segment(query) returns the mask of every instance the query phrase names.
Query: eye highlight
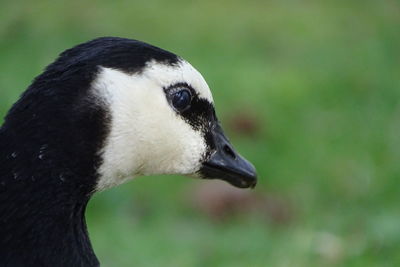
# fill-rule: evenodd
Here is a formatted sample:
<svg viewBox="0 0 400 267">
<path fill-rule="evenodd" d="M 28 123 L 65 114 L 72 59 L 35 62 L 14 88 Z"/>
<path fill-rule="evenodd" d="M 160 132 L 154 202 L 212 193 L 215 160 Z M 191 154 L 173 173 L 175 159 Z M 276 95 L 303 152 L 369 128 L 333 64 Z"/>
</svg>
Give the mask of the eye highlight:
<svg viewBox="0 0 400 267">
<path fill-rule="evenodd" d="M 177 111 L 182 112 L 188 109 L 190 106 L 192 98 L 191 93 L 188 89 L 180 89 L 182 90 L 175 91 L 171 96 L 171 102 L 173 106 Z"/>
</svg>

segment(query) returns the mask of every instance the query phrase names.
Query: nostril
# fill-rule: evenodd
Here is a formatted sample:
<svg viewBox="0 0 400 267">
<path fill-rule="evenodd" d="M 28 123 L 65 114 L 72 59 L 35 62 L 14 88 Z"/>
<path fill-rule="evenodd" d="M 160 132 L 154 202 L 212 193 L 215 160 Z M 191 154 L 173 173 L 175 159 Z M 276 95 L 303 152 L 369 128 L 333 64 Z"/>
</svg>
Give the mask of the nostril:
<svg viewBox="0 0 400 267">
<path fill-rule="evenodd" d="M 236 155 L 234 151 L 227 145 L 224 145 L 223 149 L 225 153 L 231 157 L 231 158 L 236 159 Z"/>
</svg>

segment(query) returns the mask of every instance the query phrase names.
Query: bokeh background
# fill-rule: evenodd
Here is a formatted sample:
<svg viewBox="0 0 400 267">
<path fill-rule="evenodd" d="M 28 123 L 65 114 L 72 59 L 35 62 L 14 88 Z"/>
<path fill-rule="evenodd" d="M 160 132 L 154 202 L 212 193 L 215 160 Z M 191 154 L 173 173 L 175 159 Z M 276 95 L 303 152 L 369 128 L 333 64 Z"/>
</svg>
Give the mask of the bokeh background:
<svg viewBox="0 0 400 267">
<path fill-rule="evenodd" d="M 396 0 L 332 1 L 303 0 L 163 1 L 154 0 L 140 1 L 44 1 L 0 0 L 0 115 L 1 119 L 36 75 L 64 49 L 99 36 L 119 36 L 143 40 L 181 55 L 201 71 L 212 89 L 219 116 L 226 131 L 239 151 L 256 165 L 259 175 L 259 184 L 255 190 L 236 190 L 226 184 L 174 176 L 143 177 L 95 196 L 88 206 L 87 218 L 90 235 L 97 255 L 104 266 L 395 266 L 400 264 L 400 102 L 400 2 Z"/>
</svg>

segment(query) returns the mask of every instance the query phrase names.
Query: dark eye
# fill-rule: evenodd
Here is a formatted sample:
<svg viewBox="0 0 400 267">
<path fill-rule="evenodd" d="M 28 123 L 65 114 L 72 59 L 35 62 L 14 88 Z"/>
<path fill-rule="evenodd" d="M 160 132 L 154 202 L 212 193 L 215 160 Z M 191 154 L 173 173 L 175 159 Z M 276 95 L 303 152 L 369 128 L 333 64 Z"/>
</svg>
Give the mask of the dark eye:
<svg viewBox="0 0 400 267">
<path fill-rule="evenodd" d="M 189 90 L 185 89 L 178 91 L 172 95 L 172 104 L 176 110 L 177 109 L 179 111 L 183 111 L 187 109 L 190 105 L 191 101 L 191 94 Z"/>
</svg>

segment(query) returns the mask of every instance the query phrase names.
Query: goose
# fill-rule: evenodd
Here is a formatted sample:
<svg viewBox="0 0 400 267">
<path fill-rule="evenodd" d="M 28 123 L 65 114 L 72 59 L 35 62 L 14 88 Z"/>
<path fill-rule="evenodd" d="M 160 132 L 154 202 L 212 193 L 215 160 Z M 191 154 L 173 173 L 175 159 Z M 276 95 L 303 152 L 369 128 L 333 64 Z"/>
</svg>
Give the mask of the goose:
<svg viewBox="0 0 400 267">
<path fill-rule="evenodd" d="M 78 45 L 65 51 L 36 78 L 7 113 L 0 129 L 0 266 L 100 266 L 91 245 L 85 221 L 85 208 L 92 195 L 98 192 L 121 184 L 138 176 L 161 174 L 175 174 L 206 179 L 220 179 L 240 188 L 253 188 L 257 181 L 256 171 L 253 165 L 237 153 L 225 135 L 215 112 L 213 99 L 209 87 L 199 72 L 186 61 L 173 53 L 140 41 L 115 37 L 102 37 Z"/>
</svg>

